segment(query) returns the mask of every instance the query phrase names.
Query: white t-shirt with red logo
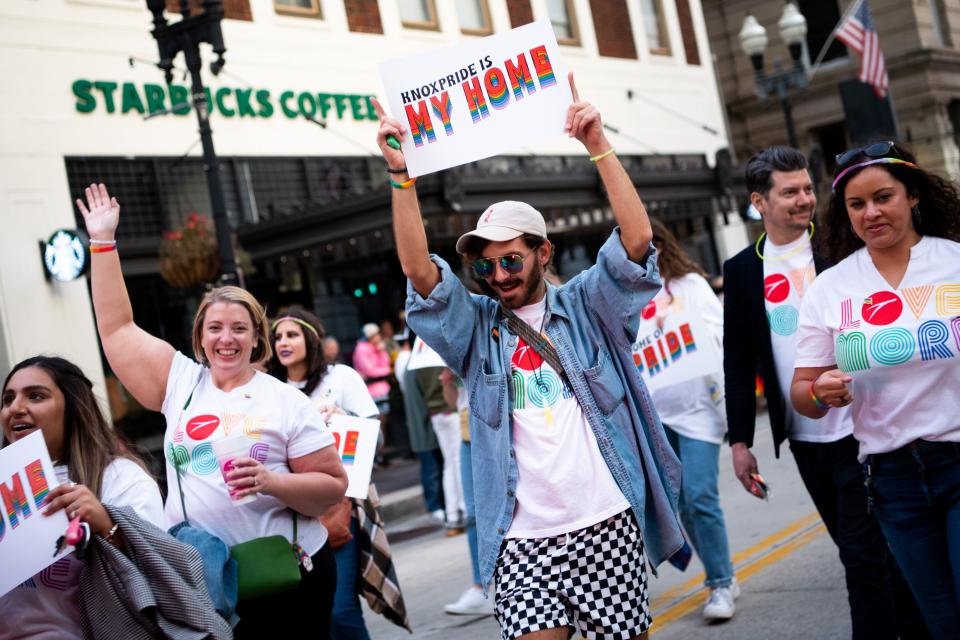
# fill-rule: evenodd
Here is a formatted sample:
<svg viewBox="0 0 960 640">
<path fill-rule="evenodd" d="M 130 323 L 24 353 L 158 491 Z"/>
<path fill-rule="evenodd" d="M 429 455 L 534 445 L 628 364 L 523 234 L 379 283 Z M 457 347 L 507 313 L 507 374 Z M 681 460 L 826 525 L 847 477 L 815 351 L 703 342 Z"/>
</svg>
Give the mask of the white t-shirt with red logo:
<svg viewBox="0 0 960 640">
<path fill-rule="evenodd" d="M 799 239 L 785 245 L 775 245 L 767 238 L 763 246 L 764 298 L 778 382 L 786 401 L 787 436 L 792 440 L 823 443 L 836 441 L 851 434 L 853 430 L 849 411 L 845 408 L 832 410 L 827 416 L 819 420 L 814 420 L 801 415 L 794 410 L 789 398 L 795 366 L 797 333 L 801 304 L 812 282 L 817 277 L 809 235 L 804 233 Z"/>
<path fill-rule="evenodd" d="M 83 638 L 78 600 L 78 589 L 80 574 L 84 564 L 71 553 L 61 558 L 0 598 L 0 640 L 38 639 L 77 640 Z M 168 527 L 163 511 L 162 499 L 156 482 L 138 463 L 126 458 L 116 458 L 105 468 L 101 481 L 101 502 L 113 506 L 129 506 L 143 519 L 163 529 Z M 57 476 L 66 478 L 66 466 L 57 466 Z"/>
<path fill-rule="evenodd" d="M 515 394 L 513 417 L 513 443 L 518 471 L 516 495 L 517 505 L 507 538 L 546 538 L 591 526 L 627 509 L 629 504 L 617 485 L 602 456 L 594 434 L 576 398 L 552 367 L 519 337 L 512 359 L 512 382 Z M 545 296 L 542 301 L 514 310 L 516 315 L 539 333 L 542 329 L 547 300 Z"/>
<path fill-rule="evenodd" d="M 334 439 L 313 403 L 298 389 L 259 371 L 245 384 L 226 393 L 213 385 L 209 370 L 178 352 L 171 365 L 162 411 L 168 423 L 164 438 L 168 491 L 165 509 L 169 522 L 176 523 L 184 520 L 174 459 L 179 462 L 187 514 L 192 525 L 205 530 L 222 539 L 228 546 L 270 535 L 282 535 L 291 540 L 293 532 L 293 511 L 272 496 L 260 495 L 252 502 L 238 506 L 233 505 L 213 451 L 212 442 L 228 437 L 244 436 L 250 444 L 249 455 L 274 472 L 289 473 L 288 460 L 304 456 L 334 444 Z M 309 556 L 315 554 L 327 540 L 327 532 L 316 518 L 298 517 L 298 540 Z"/>
<path fill-rule="evenodd" d="M 933 237 L 924 237 L 911 250 L 908 267 L 898 287 L 891 287 L 878 272 L 866 248 L 862 248 L 819 276 L 809 292 L 802 307 L 796 367 L 819 367 L 835 365 L 852 376 L 854 436 L 860 441 L 860 457 L 895 450 L 917 439 L 960 442 L 960 262 L 960 243 Z"/>
<path fill-rule="evenodd" d="M 337 364 L 331 364 L 318 385 L 311 394 L 310 398 L 318 409 L 332 406 L 336 406 L 359 417 L 379 417 L 379 411 L 363 379 L 357 371 L 347 365 Z M 306 385 L 306 381 L 293 381 L 287 380 L 288 384 L 302 390 Z"/>
</svg>

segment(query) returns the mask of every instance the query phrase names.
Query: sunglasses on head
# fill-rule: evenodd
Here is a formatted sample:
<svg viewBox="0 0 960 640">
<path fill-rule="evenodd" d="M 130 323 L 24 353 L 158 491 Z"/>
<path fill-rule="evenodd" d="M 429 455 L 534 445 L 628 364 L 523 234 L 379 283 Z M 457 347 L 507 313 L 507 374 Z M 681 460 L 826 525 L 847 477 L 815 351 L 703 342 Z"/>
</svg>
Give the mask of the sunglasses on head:
<svg viewBox="0 0 960 640">
<path fill-rule="evenodd" d="M 862 154 L 870 158 L 881 158 L 890 155 L 892 150 L 894 156 L 898 156 L 895 150 L 895 143 L 892 141 L 880 141 L 861 147 L 848 150 L 834 156 L 839 167 L 847 164 L 855 158 Z"/>
<path fill-rule="evenodd" d="M 494 275 L 497 263 L 507 273 L 513 275 L 519 274 L 523 269 L 524 260 L 530 253 L 529 251 L 526 256 L 516 253 L 512 253 L 497 257 L 489 257 L 479 258 L 474 261 L 472 266 L 475 274 L 481 278 L 487 278 Z"/>
</svg>

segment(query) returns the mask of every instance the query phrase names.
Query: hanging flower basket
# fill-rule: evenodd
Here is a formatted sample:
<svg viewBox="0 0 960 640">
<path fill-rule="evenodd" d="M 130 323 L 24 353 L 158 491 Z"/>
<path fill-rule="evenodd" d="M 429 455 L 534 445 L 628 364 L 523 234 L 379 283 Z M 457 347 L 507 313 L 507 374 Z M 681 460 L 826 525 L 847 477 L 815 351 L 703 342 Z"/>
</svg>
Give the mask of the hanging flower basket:
<svg viewBox="0 0 960 640">
<path fill-rule="evenodd" d="M 217 244 L 208 219 L 204 216 L 193 212 L 181 229 L 165 232 L 159 248 L 160 274 L 172 287 L 187 288 L 211 282 L 217 278 L 220 266 Z"/>
</svg>

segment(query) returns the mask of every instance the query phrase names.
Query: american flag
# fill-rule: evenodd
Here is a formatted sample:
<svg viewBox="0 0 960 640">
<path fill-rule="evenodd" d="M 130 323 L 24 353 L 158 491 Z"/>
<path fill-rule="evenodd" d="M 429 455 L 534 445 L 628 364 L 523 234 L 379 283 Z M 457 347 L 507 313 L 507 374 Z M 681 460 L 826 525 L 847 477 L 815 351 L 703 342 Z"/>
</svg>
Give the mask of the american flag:
<svg viewBox="0 0 960 640">
<path fill-rule="evenodd" d="M 871 16 L 867 0 L 862 0 L 857 8 L 837 29 L 835 37 L 861 56 L 860 76 L 860 81 L 872 85 L 877 96 L 881 98 L 886 97 L 889 86 L 889 80 L 882 52 L 879 45 L 878 35 Z"/>
</svg>

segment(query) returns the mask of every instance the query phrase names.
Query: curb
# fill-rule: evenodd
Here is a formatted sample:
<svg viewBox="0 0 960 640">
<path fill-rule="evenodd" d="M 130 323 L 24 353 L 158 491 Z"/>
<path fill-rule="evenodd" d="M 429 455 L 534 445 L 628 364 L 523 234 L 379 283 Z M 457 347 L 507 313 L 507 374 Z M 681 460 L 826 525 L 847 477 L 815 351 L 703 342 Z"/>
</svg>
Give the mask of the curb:
<svg viewBox="0 0 960 640">
<path fill-rule="evenodd" d="M 419 516 L 426 515 L 426 508 L 423 496 L 422 488 L 420 484 L 388 493 L 381 496 L 381 511 L 387 531 L 392 530 L 404 520 Z"/>
</svg>

